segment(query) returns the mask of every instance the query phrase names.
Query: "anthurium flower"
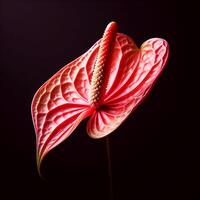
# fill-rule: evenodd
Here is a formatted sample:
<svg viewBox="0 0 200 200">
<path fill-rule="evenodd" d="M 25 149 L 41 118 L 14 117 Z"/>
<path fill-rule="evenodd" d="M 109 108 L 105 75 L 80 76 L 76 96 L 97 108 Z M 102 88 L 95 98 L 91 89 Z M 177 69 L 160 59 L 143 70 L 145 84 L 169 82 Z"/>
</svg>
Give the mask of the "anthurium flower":
<svg viewBox="0 0 200 200">
<path fill-rule="evenodd" d="M 98 41 L 85 53 L 62 68 L 39 88 L 34 97 L 32 103 L 32 117 L 36 135 L 37 159 L 39 169 L 41 162 L 47 153 L 69 137 L 83 119 L 90 116 L 87 126 L 87 132 L 89 136 L 95 139 L 101 138 L 109 134 L 119 127 L 122 123 L 137 107 L 147 95 L 162 71 L 167 61 L 169 50 L 168 44 L 165 40 L 158 38 L 153 38 L 145 41 L 139 49 L 133 40 L 129 36 L 117 32 L 117 24 L 111 21 L 106 28 L 102 38 Z"/>
</svg>

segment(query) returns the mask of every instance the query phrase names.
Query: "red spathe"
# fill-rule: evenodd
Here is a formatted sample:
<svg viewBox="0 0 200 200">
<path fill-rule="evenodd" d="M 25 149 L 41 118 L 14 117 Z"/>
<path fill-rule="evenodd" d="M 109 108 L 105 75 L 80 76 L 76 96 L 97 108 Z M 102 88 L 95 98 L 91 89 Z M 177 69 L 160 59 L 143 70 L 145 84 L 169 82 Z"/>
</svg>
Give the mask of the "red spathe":
<svg viewBox="0 0 200 200">
<path fill-rule="evenodd" d="M 39 167 L 42 160 L 47 153 L 67 138 L 74 130 L 84 118 L 90 116 L 87 126 L 87 132 L 89 136 L 96 139 L 104 137 L 114 131 L 142 101 L 149 92 L 158 77 L 162 71 L 166 63 L 168 57 L 169 49 L 167 42 L 163 39 L 157 38 L 150 39 L 143 43 L 139 49 L 131 38 L 121 33 L 117 33 L 114 39 L 113 46 L 106 63 L 106 67 L 101 88 L 101 99 L 99 107 L 95 107 L 89 100 L 91 88 L 92 77 L 101 40 L 97 42 L 84 54 L 65 66 L 39 88 L 34 97 L 32 103 L 32 117 L 36 134 L 36 139 L 38 166 Z"/>
</svg>

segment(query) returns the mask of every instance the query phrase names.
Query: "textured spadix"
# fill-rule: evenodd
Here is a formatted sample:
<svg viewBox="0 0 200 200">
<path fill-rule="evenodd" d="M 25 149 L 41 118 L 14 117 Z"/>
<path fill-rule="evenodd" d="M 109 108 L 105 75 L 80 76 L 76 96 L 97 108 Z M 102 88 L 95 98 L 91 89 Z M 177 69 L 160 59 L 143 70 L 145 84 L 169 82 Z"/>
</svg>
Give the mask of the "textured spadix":
<svg viewBox="0 0 200 200">
<path fill-rule="evenodd" d="M 84 54 L 65 66 L 39 88 L 34 97 L 32 103 L 32 116 L 36 134 L 37 157 L 38 167 L 46 154 L 52 149 L 58 145 L 69 136 L 84 118 L 91 116 L 88 122 L 87 127 L 88 135 L 94 138 L 102 138 L 115 130 L 141 102 L 150 90 L 163 69 L 167 61 L 169 49 L 166 41 L 159 38 L 150 39 L 143 43 L 139 49 L 132 39 L 126 35 L 121 33 L 117 33 L 117 26 L 115 22 L 111 22 L 107 27 L 104 33 L 103 38 L 98 41 Z"/>
</svg>

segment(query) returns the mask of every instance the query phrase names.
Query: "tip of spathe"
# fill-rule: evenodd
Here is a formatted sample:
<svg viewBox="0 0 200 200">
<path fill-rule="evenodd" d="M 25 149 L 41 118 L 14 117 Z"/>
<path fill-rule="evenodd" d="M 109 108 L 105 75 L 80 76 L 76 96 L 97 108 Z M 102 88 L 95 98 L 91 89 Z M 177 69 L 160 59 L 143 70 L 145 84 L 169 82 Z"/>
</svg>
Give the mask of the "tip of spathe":
<svg viewBox="0 0 200 200">
<path fill-rule="evenodd" d="M 37 170 L 39 175 L 41 179 L 45 180 L 46 179 L 42 176 L 41 171 L 41 166 L 42 160 L 41 155 L 40 157 L 38 153 L 37 152 L 36 158 L 37 166 Z"/>
<path fill-rule="evenodd" d="M 37 170 L 40 177 L 41 177 L 41 160 L 39 155 L 38 154 L 37 152 L 36 158 L 37 166 Z"/>
</svg>

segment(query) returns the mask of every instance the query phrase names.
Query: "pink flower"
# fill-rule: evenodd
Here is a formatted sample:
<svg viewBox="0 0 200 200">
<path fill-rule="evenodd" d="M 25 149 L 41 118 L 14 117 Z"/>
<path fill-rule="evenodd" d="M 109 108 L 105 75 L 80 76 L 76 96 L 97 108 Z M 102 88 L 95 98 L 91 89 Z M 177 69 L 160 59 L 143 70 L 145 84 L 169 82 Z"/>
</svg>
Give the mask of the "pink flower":
<svg viewBox="0 0 200 200">
<path fill-rule="evenodd" d="M 62 68 L 39 88 L 34 97 L 32 103 L 32 117 L 35 129 L 36 135 L 37 156 L 38 168 L 39 170 L 41 162 L 47 153 L 66 139 L 76 128 L 83 119 L 90 116 L 87 126 L 87 132 L 89 136 L 95 139 L 101 138 L 109 134 L 119 127 L 122 122 L 131 114 L 147 95 L 150 91 L 153 85 L 161 73 L 165 65 L 168 58 L 169 49 L 168 44 L 165 40 L 158 38 L 148 39 L 139 49 L 132 39 L 126 35 L 117 32 L 117 24 L 114 22 L 110 22 L 107 27 L 102 38 L 98 41 L 85 53 L 73 61 Z"/>
</svg>

